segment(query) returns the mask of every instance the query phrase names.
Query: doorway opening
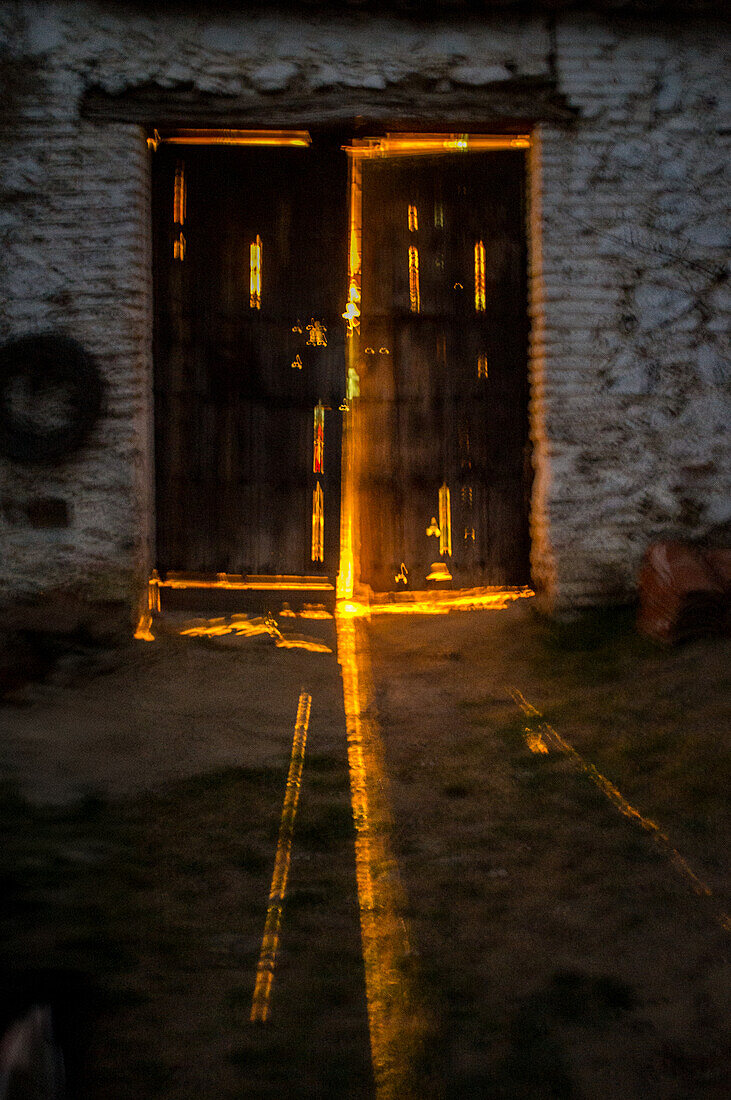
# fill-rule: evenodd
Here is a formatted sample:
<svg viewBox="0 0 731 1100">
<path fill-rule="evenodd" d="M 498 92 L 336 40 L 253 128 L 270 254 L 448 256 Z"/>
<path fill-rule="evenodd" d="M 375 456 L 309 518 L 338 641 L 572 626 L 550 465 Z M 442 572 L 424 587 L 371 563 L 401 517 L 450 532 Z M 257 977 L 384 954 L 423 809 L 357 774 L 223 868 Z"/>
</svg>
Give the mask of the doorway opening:
<svg viewBox="0 0 731 1100">
<path fill-rule="evenodd" d="M 336 592 L 346 598 L 359 591 L 390 592 L 529 584 L 529 464 L 524 156 L 530 140 L 525 135 L 397 135 L 349 141 L 300 131 L 179 131 L 156 139 L 153 176 L 155 423 L 157 602 L 160 588 L 216 587 Z"/>
</svg>

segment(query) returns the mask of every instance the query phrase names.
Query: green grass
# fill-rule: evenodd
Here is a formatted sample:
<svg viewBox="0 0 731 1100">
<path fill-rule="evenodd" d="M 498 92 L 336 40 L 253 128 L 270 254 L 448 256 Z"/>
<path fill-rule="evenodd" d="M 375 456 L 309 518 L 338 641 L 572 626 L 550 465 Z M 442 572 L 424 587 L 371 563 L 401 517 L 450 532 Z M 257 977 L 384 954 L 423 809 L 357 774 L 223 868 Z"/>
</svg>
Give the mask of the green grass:
<svg viewBox="0 0 731 1100">
<path fill-rule="evenodd" d="M 341 783 L 326 793 L 306 789 L 295 825 L 295 853 L 328 854 L 325 869 L 314 874 L 308 862 L 291 873 L 283 920 L 284 936 L 276 991 L 281 1013 L 289 1013 L 282 1053 L 275 1066 L 259 1032 L 240 1063 L 225 1060 L 248 1016 L 277 840 L 287 768 L 227 768 L 199 775 L 132 799 L 110 801 L 92 793 L 66 808 L 34 806 L 7 784 L 0 792 L 0 829 L 6 841 L 0 850 L 0 982 L 23 997 L 47 985 L 43 972 L 59 974 L 60 992 L 53 995 L 64 1019 L 71 1067 L 69 1087 L 85 1097 L 191 1097 L 196 1074 L 217 1047 L 231 1078 L 229 1085 L 215 1083 L 215 1095 L 247 1094 L 247 1080 L 260 1069 L 267 1080 L 279 1081 L 279 1094 L 289 1075 L 307 1081 L 300 1095 L 339 1095 L 335 1084 L 348 1060 L 356 1067 L 368 1064 L 362 960 L 357 947 L 358 927 L 352 852 L 353 822 L 347 792 L 347 771 L 341 766 Z M 355 1037 L 347 1033 L 342 1063 L 307 1070 L 315 1020 L 323 1009 L 339 1012 Z M 347 903 L 351 906 L 354 946 L 343 944 L 343 960 L 328 976 L 316 960 L 331 942 L 313 937 L 309 914 L 323 925 Z M 67 975 L 77 975 L 94 1017 L 74 1026 L 67 1002 Z M 285 987 L 294 963 L 316 968 L 304 982 L 309 1006 L 306 1022 L 290 1009 L 303 992 Z M 92 1042 L 116 1068 L 110 1071 L 81 1069 Z M 318 776 L 334 775 L 339 762 L 321 757 Z"/>
</svg>

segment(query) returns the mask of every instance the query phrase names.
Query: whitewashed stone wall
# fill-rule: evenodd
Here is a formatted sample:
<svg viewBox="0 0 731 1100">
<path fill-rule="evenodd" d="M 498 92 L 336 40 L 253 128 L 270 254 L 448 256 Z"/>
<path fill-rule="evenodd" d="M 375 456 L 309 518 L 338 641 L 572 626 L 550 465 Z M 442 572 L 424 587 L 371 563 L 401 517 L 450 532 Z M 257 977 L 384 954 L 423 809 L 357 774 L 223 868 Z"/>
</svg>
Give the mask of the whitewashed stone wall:
<svg viewBox="0 0 731 1100">
<path fill-rule="evenodd" d="M 32 331 L 64 330 L 96 355 L 108 381 L 108 410 L 85 449 L 50 472 L 0 463 L 0 600 L 62 584 L 82 584 L 90 595 L 134 600 L 151 554 L 151 320 L 149 156 L 140 126 L 86 120 L 79 112 L 85 91 L 94 88 L 121 95 L 148 84 L 239 97 L 265 125 L 271 103 L 291 95 L 310 103 L 313 124 L 327 93 L 342 98 L 343 117 L 357 115 L 360 96 L 409 99 L 428 83 L 433 97 L 509 85 L 512 78 L 557 75 L 559 89 L 577 113 L 574 124 L 538 126 L 530 173 L 532 419 L 537 471 L 533 517 L 535 578 L 560 607 L 631 596 L 643 546 L 656 537 L 701 535 L 729 518 L 728 403 L 728 290 L 721 275 L 726 256 L 727 149 L 721 144 L 724 31 L 705 22 L 672 28 L 562 16 L 553 33 L 543 17 L 416 23 L 394 18 L 340 14 L 269 16 L 173 14 L 151 18 L 95 3 L 48 3 L 8 3 L 0 14 L 0 46 L 4 88 L 0 110 L 0 340 Z M 24 526 L 8 503 L 40 495 L 63 498 L 71 505 L 70 527 L 50 530 Z"/>
<path fill-rule="evenodd" d="M 547 512 L 561 602 L 622 598 L 631 589 L 645 544 L 660 537 L 697 537 L 729 521 L 731 510 L 729 319 L 731 298 L 726 280 L 729 251 L 728 34 L 721 27 L 697 24 L 671 30 L 640 26 L 622 29 L 597 21 L 563 19 L 557 29 L 557 80 L 581 119 L 571 132 L 546 129 L 542 136 L 543 188 L 543 412 L 550 466 Z"/>
</svg>

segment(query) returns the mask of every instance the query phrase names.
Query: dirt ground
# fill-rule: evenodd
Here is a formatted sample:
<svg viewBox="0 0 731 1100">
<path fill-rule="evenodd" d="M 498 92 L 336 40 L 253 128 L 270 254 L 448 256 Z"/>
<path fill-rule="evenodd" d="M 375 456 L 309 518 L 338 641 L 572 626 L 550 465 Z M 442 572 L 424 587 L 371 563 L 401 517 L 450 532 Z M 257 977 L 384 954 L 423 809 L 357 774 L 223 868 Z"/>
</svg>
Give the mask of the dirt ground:
<svg viewBox="0 0 731 1100">
<path fill-rule="evenodd" d="M 503 612 L 466 612 L 440 616 L 380 616 L 357 623 L 368 647 L 392 828 L 391 843 L 403 889 L 415 984 L 430 1029 L 408 1092 L 432 1097 L 707 1098 L 727 1096 L 729 955 L 728 911 L 729 641 L 713 637 L 665 651 L 635 636 L 629 612 L 600 612 L 568 627 L 546 622 L 524 601 Z M 89 659 L 63 660 L 46 680 L 15 692 L 0 709 L 3 849 L 0 853 L 0 976 L 6 991 L 0 1025 L 31 999 L 52 1002 L 74 1097 L 87 1098 L 369 1097 L 376 1094 L 371 1061 L 342 682 L 333 620 L 295 621 L 285 626 L 325 643 L 333 653 L 276 648 L 270 637 L 183 638 L 169 633 Z M 312 708 L 269 1020 L 263 1025 L 248 1022 L 301 690 L 312 695 Z M 548 726 L 577 751 L 530 751 L 529 736 Z M 599 772 L 646 821 L 622 813 L 595 781 Z M 711 893 L 702 893 L 672 855 L 674 848 Z M 541 714 L 525 715 L 514 692 Z"/>
</svg>

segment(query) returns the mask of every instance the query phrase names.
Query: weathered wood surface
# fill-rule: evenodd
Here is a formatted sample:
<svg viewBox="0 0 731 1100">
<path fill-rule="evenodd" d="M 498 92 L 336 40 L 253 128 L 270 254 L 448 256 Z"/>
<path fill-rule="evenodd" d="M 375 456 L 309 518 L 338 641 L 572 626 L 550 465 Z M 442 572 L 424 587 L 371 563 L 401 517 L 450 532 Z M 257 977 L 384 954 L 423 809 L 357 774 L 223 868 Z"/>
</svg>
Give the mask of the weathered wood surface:
<svg viewBox="0 0 731 1100">
<path fill-rule="evenodd" d="M 394 589 L 401 562 L 407 566 L 410 587 L 424 587 L 432 562 L 444 559 L 456 585 L 528 583 L 529 576 L 528 504 L 530 484 L 527 400 L 527 329 L 523 199 L 523 157 L 519 152 L 365 161 L 363 168 L 363 308 L 360 378 L 363 442 L 360 473 L 362 579 L 376 590 Z M 446 482 L 451 498 L 452 556 L 440 554 L 439 538 L 426 533 L 432 517 L 439 519 L 439 488 Z M 474 245 L 479 240 L 485 247 L 485 310 L 475 309 Z M 419 312 L 412 310 L 409 274 L 409 247 L 419 249 Z M 408 205 L 417 208 L 418 230 L 409 230 Z"/>
<path fill-rule="evenodd" d="M 279 574 L 333 573 L 337 570 L 341 418 L 339 408 L 344 392 L 343 309 L 347 211 L 345 157 L 336 147 L 312 149 L 220 149 L 160 148 L 154 159 L 156 496 L 157 500 L 157 565 L 162 570 Z M 313 475 L 313 411 L 319 400 L 331 408 L 326 414 L 324 474 L 321 479 L 325 500 L 325 562 L 313 564 L 311 557 L 311 518 Z M 181 229 L 172 223 L 175 167 L 184 162 L 187 190 L 184 261 L 173 259 L 173 241 Z M 250 244 L 260 235 L 263 250 L 261 310 L 250 307 Z M 309 347 L 307 326 L 314 317 L 327 327 L 327 347 Z M 291 368 L 297 354 L 303 369 Z"/>
</svg>

